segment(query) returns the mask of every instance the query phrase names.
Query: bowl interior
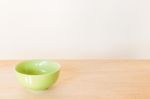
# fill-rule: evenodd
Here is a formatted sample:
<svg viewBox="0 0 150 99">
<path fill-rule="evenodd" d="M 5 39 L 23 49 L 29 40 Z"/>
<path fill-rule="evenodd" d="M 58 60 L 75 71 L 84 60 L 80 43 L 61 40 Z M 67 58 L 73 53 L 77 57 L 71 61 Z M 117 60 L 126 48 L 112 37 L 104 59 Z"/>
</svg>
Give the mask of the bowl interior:
<svg viewBox="0 0 150 99">
<path fill-rule="evenodd" d="M 26 61 L 22 62 L 16 66 L 16 71 L 23 74 L 34 75 L 38 75 L 50 73 L 53 73 L 59 70 L 60 66 L 60 65 L 54 62 L 52 62 L 45 60 L 29 60 L 31 61 Z"/>
</svg>

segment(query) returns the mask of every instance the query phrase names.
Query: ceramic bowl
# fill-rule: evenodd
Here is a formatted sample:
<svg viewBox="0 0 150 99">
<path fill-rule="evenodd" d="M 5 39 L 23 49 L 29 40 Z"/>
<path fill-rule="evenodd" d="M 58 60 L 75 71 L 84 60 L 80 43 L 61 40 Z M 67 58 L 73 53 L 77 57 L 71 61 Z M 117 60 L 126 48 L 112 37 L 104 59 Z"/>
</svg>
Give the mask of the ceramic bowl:
<svg viewBox="0 0 150 99">
<path fill-rule="evenodd" d="M 21 85 L 26 88 L 34 90 L 45 90 L 47 89 L 55 83 L 58 78 L 60 70 L 60 66 L 61 67 L 58 63 L 46 60 L 27 60 L 29 61 L 24 61 L 16 65 L 15 72 L 18 80 Z"/>
</svg>

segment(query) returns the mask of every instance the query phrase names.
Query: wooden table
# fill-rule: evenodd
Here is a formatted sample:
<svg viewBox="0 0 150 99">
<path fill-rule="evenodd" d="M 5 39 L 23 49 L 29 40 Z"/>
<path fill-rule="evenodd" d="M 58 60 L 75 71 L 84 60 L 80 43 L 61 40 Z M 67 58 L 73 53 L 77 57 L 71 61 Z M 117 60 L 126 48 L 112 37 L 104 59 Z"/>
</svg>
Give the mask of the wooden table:
<svg viewBox="0 0 150 99">
<path fill-rule="evenodd" d="M 0 99 L 150 99 L 150 61 L 134 60 L 59 60 L 58 62 L 62 65 L 62 69 L 60 77 L 58 81 L 53 87 L 46 91 L 40 92 L 38 92 L 30 91 L 21 87 L 16 81 L 13 69 L 14 69 L 14 65 L 19 61 L 0 61 Z"/>
</svg>

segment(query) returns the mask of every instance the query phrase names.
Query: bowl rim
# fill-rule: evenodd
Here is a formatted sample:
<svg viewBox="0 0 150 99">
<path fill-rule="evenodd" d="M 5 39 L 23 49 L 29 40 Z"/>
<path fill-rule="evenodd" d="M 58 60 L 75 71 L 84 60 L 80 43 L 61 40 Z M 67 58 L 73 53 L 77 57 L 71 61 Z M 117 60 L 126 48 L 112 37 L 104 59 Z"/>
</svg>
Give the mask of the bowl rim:
<svg viewBox="0 0 150 99">
<path fill-rule="evenodd" d="M 55 74 L 55 73 L 60 71 L 62 66 L 58 63 L 54 61 L 45 59 L 33 59 L 31 60 L 24 60 L 19 62 L 15 65 L 15 69 L 14 67 L 16 73 L 26 76 L 34 76 L 32 77 L 38 76 L 51 75 Z M 56 64 L 58 67 L 58 69 L 57 70 L 53 72 L 49 72 L 41 74 L 34 75 L 30 74 L 23 73 L 18 71 L 17 68 L 20 64 L 27 62 L 32 62 L 33 61 L 42 61 L 40 62 L 45 61 Z"/>
</svg>

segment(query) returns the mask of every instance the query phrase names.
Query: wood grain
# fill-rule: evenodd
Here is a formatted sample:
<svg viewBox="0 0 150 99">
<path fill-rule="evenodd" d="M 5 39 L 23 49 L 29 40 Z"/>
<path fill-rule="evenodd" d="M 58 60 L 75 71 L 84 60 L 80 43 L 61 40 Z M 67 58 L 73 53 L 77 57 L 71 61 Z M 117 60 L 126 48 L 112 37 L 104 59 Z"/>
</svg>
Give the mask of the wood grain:
<svg viewBox="0 0 150 99">
<path fill-rule="evenodd" d="M 15 64 L 20 61 L 0 61 L 0 99 L 150 99 L 150 61 L 146 60 L 58 60 L 58 61 L 62 66 L 61 74 L 59 79 L 57 83 L 52 87 L 49 90 L 41 92 L 36 92 L 25 89 L 20 86 L 17 82 L 14 73 L 14 68 Z"/>
</svg>

